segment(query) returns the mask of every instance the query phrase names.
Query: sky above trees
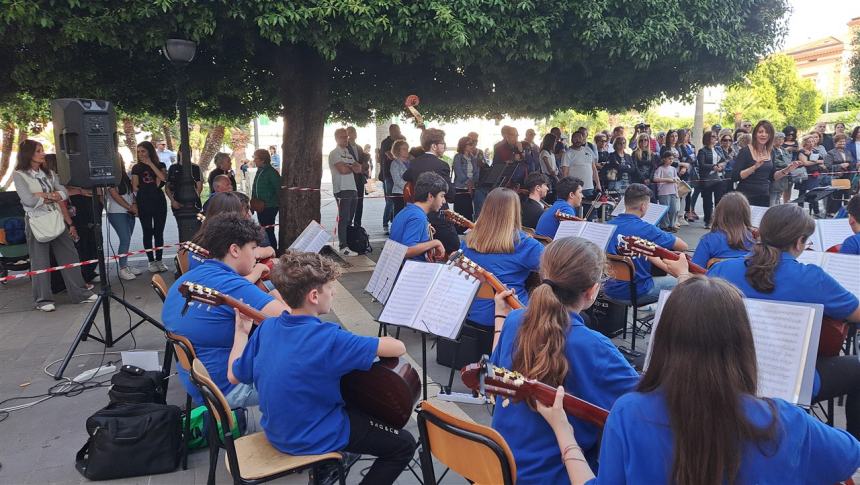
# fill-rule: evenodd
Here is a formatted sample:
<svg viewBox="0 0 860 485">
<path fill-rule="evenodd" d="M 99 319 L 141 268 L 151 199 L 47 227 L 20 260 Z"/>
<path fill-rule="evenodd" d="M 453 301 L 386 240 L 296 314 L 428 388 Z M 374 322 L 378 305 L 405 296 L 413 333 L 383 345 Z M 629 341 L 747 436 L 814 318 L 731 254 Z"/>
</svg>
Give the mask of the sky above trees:
<svg viewBox="0 0 860 485">
<path fill-rule="evenodd" d="M 789 30 L 782 48 L 791 47 L 815 39 L 842 32 L 848 29 L 845 25 L 850 19 L 860 16 L 860 1 L 856 0 L 789 0 L 793 10 L 789 23 Z"/>
</svg>

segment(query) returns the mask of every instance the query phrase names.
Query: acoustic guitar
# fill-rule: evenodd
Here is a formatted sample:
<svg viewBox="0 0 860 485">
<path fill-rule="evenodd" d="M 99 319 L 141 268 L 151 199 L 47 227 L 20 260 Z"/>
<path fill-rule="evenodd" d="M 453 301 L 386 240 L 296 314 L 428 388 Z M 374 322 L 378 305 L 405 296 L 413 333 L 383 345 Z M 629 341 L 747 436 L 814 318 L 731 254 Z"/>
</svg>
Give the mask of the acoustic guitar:
<svg viewBox="0 0 860 485">
<path fill-rule="evenodd" d="M 656 257 L 676 261 L 680 259 L 681 254 L 664 248 L 650 241 L 634 236 L 623 236 L 619 235 L 617 250 L 619 254 L 631 257 Z M 689 271 L 694 274 L 699 274 L 703 275 L 707 273 L 706 269 L 692 262 L 691 258 L 688 254 L 684 254 L 688 261 L 689 267 Z"/>
<path fill-rule="evenodd" d="M 445 218 L 447 220 L 453 224 L 464 228 L 469 230 L 474 229 L 475 223 L 468 219 L 462 215 L 452 210 L 447 209 L 440 211 Z"/>
<path fill-rule="evenodd" d="M 447 264 L 461 270 L 489 287 L 496 293 L 509 290 L 497 277 L 464 255 L 462 250 L 457 250 L 450 256 Z M 514 293 L 506 298 L 507 304 L 513 309 L 522 309 L 523 305 Z"/>
<path fill-rule="evenodd" d="M 555 399 L 556 389 L 539 381 L 526 378 L 522 374 L 492 365 L 485 356 L 480 362 L 464 366 L 461 370 L 461 379 L 468 388 L 481 394 L 493 397 L 503 397 L 502 407 L 506 407 L 510 399 L 519 401 L 530 398 L 547 406 L 552 406 Z M 565 393 L 563 400 L 563 408 L 567 414 L 600 427 L 603 427 L 610 411 L 567 393 Z"/>
<path fill-rule="evenodd" d="M 188 254 L 194 255 L 201 259 L 209 259 L 210 255 L 208 250 L 196 244 L 189 241 L 180 243 L 180 250 L 184 250 Z M 258 288 L 265 292 L 269 291 L 262 282 L 269 280 L 271 271 L 280 260 L 276 257 L 261 259 L 259 262 L 265 265 L 269 268 L 269 272 L 265 273 L 255 284 Z"/>
<path fill-rule="evenodd" d="M 571 221 L 578 222 L 585 221 L 585 219 L 566 213 L 558 209 L 554 215 L 558 221 Z"/>
<path fill-rule="evenodd" d="M 407 424 L 420 395 L 421 382 L 416 370 L 402 357 L 378 358 L 368 371 L 352 371 L 341 378 L 341 392 L 345 402 L 377 420 L 399 429 Z M 179 287 L 179 291 L 186 299 L 186 305 L 182 312 L 184 315 L 191 301 L 195 301 L 213 306 L 227 305 L 259 324 L 267 317 L 259 311 L 232 297 L 207 287 L 191 282 L 185 282 Z"/>
</svg>

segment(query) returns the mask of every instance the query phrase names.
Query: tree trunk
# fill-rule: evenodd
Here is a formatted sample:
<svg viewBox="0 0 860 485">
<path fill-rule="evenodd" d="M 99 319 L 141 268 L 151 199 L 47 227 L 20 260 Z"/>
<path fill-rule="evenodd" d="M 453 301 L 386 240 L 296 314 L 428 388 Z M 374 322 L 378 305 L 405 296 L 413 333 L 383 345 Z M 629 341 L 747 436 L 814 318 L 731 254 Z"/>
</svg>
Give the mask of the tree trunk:
<svg viewBox="0 0 860 485">
<path fill-rule="evenodd" d="M 3 125 L 2 148 L 0 152 L 0 182 L 5 177 L 10 165 L 11 155 L 14 143 L 15 125 L 8 122 Z M 11 176 L 10 174 L 9 180 L 11 180 Z"/>
<path fill-rule="evenodd" d="M 124 136 L 124 141 L 127 148 L 134 154 L 137 146 L 135 127 L 133 119 L 128 117 L 122 119 L 122 124 Z"/>
<path fill-rule="evenodd" d="M 208 172 L 211 163 L 215 155 L 219 152 L 222 145 L 225 132 L 225 127 L 222 125 L 217 125 L 208 132 L 206 138 L 203 148 L 200 153 L 198 165 L 203 172 Z"/>
<path fill-rule="evenodd" d="M 168 150 L 175 151 L 173 141 L 170 130 L 170 126 L 166 123 L 162 125 L 162 129 L 165 142 Z"/>
<path fill-rule="evenodd" d="M 284 129 L 282 151 L 282 183 L 283 187 L 320 188 L 322 173 L 322 146 L 324 127 L 328 112 L 329 98 L 329 66 L 315 51 L 300 47 L 285 47 L 278 53 L 277 66 L 281 81 L 280 93 L 283 109 Z M 320 192 L 282 189 L 280 193 L 280 211 L 279 248 L 286 248 L 294 241 L 311 220 L 320 221 Z M 326 226 L 331 232 L 336 228 Z M 299 70 L 294 66 L 303 66 Z"/>
<path fill-rule="evenodd" d="M 24 141 L 28 139 L 28 131 L 26 127 L 19 127 L 18 131 L 18 135 L 17 144 L 19 145 Z"/>
<path fill-rule="evenodd" d="M 234 171 L 238 169 L 241 165 L 248 160 L 247 157 L 246 150 L 250 140 L 250 136 L 246 130 L 237 127 L 231 129 L 231 144 L 232 150 L 231 157 Z"/>
</svg>

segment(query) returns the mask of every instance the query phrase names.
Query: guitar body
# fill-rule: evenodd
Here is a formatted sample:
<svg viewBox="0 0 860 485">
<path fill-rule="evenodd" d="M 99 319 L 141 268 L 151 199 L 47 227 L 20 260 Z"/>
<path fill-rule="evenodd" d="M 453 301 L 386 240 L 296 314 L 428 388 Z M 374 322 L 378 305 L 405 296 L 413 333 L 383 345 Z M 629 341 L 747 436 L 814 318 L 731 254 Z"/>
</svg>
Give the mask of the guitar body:
<svg viewBox="0 0 860 485">
<path fill-rule="evenodd" d="M 849 327 L 845 321 L 841 321 L 830 317 L 824 317 L 822 321 L 818 352 L 819 357 L 833 357 L 838 356 L 848 335 L 848 331 Z"/>
<path fill-rule="evenodd" d="M 398 358 L 382 358 L 366 371 L 354 371 L 341 378 L 341 392 L 345 402 L 373 418 L 401 430 L 408 422 L 420 396 L 421 384 L 417 371 L 403 357 Z"/>
<path fill-rule="evenodd" d="M 407 181 L 404 186 L 403 193 L 403 198 L 405 203 L 414 203 L 414 183 L 410 181 Z"/>
</svg>

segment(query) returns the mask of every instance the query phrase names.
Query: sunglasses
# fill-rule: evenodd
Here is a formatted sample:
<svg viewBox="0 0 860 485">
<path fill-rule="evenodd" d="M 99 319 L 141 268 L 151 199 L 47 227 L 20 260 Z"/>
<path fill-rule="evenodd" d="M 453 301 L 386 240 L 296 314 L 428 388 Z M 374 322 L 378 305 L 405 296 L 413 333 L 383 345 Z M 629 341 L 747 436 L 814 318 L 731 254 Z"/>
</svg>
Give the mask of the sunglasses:
<svg viewBox="0 0 860 485">
<path fill-rule="evenodd" d="M 733 140 L 730 138 L 724 138 L 720 140 L 723 142 L 730 142 Z"/>
</svg>

